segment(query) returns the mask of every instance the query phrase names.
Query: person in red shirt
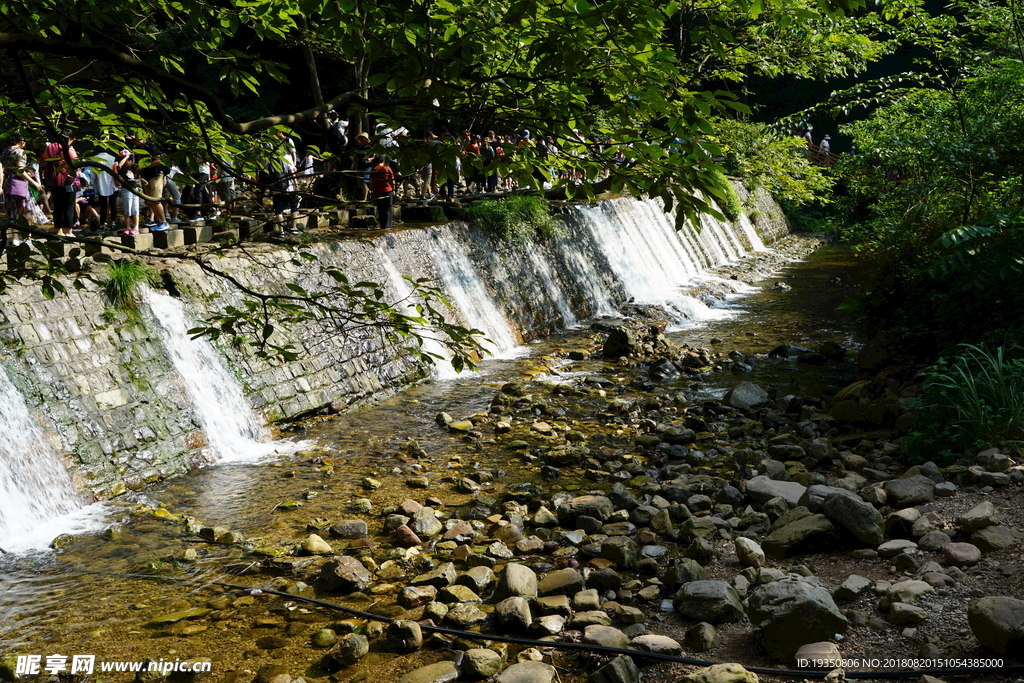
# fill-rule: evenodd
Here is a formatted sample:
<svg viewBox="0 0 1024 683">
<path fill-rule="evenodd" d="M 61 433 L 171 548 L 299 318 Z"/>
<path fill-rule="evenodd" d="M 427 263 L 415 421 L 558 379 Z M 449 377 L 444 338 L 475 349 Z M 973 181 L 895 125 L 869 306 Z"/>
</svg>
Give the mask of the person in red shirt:
<svg viewBox="0 0 1024 683">
<path fill-rule="evenodd" d="M 78 182 L 74 170 L 70 165 L 78 156 L 72 144 L 74 140 L 70 130 L 61 131 L 59 142 L 49 143 L 44 150 L 40 158 L 43 184 L 50 190 L 54 207 L 53 220 L 58 236 L 72 236 L 75 219 L 75 201 Z"/>
<path fill-rule="evenodd" d="M 388 164 L 387 156 L 379 156 L 370 173 L 370 180 L 369 185 L 375 201 L 380 229 L 390 229 L 392 225 L 392 210 L 395 185 L 395 178 L 394 173 Z"/>
</svg>

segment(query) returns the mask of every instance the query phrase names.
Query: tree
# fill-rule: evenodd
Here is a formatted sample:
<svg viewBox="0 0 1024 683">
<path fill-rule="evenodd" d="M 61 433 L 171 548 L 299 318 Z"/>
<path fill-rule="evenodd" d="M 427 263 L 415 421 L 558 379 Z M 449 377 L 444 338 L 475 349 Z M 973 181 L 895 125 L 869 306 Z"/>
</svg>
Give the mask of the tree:
<svg viewBox="0 0 1024 683">
<path fill-rule="evenodd" d="M 34 0 L 0 7 L 0 49 L 6 51 L 8 76 L 0 96 L 0 114 L 34 140 L 55 139 L 59 128 L 70 124 L 95 147 L 121 149 L 130 130 L 154 139 L 184 169 L 203 159 L 230 159 L 238 177 L 256 178 L 276 129 L 314 124 L 330 109 L 341 109 L 350 117 L 417 129 L 436 124 L 514 131 L 529 127 L 566 143 L 576 154 L 550 162 L 531 148 L 518 149 L 502 162 L 521 187 L 539 190 L 555 165 L 567 164 L 581 171 L 584 183 L 559 187 L 560 195 L 592 197 L 603 190 L 650 194 L 677 208 L 680 224 L 714 208 L 706 197 L 721 194 L 712 116 L 749 111 L 724 85 L 752 73 L 784 73 L 794 54 L 805 57 L 789 65 L 803 74 L 846 71 L 871 56 L 870 42 L 853 34 L 842 13 L 856 4 L 847 0 L 734 0 L 707 6 L 648 0 L 511 0 L 483 3 L 464 0 L 402 0 L 383 4 L 365 0 L 155 0 L 127 5 L 109 0 Z M 243 335 L 262 348 L 271 341 L 275 324 L 339 311 L 328 293 L 249 291 L 253 311 L 261 311 L 259 329 L 248 328 Z M 205 327 L 237 333 L 249 323 L 249 311 L 240 311 Z M 45 257 L 35 264 L 46 288 L 60 288 Z M 609 145 L 628 147 L 630 164 L 611 166 Z M 356 307 L 376 289 L 332 293 Z M 381 325 L 402 327 L 400 314 L 385 305 Z M 421 149 L 395 150 L 413 167 L 423 162 Z M 467 359 L 473 337 L 453 329 L 470 347 L 456 344 L 458 357 Z M 445 146 L 441 153 L 452 159 L 458 150 Z M 208 271 L 226 278 L 206 259 Z M 844 57 L 829 62 L 838 49 Z"/>
</svg>

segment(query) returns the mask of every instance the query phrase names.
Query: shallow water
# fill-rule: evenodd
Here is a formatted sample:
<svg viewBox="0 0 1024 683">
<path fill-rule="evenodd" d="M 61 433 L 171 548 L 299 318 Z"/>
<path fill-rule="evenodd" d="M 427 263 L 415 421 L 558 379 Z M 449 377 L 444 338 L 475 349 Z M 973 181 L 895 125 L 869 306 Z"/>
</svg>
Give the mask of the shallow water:
<svg viewBox="0 0 1024 683">
<path fill-rule="evenodd" d="M 251 569 L 278 563 L 279 574 L 289 573 L 289 563 L 246 553 L 239 547 L 206 543 L 185 531 L 185 522 L 132 513 L 133 504 L 163 505 L 171 513 L 189 515 L 203 525 L 233 529 L 262 548 L 286 550 L 309 533 L 312 520 L 370 519 L 372 541 L 379 538 L 381 510 L 408 497 L 419 500 L 432 495 L 443 499 L 446 509 L 469 502 L 474 496 L 452 492 L 452 479 L 482 469 L 495 475 L 481 493 L 493 497 L 516 483 L 541 482 L 536 468 L 489 437 L 468 441 L 437 426 L 433 418 L 443 410 L 457 419 L 486 411 L 497 389 L 508 380 L 536 377 L 556 381 L 601 373 L 616 383 L 628 383 L 629 373 L 598 358 L 569 362 L 565 350 L 598 351 L 602 335 L 580 330 L 530 345 L 528 357 L 487 361 L 478 374 L 423 383 L 371 409 L 305 424 L 291 436 L 316 445 L 297 453 L 283 453 L 262 463 L 221 463 L 148 488 L 134 500 L 109 504 L 109 533 L 77 538 L 60 551 L 0 558 L 0 654 L 96 654 L 97 660 L 212 657 L 217 680 L 225 670 L 253 672 L 266 662 L 282 662 L 300 676 L 321 653 L 308 647 L 308 636 L 288 638 L 289 647 L 267 650 L 255 643 L 262 637 L 281 632 L 258 624 L 277 615 L 298 634 L 303 623 L 329 624 L 342 618 L 268 596 L 249 596 L 223 587 L 155 581 L 153 577 L 188 578 L 267 586 L 272 579 Z M 856 348 L 850 320 L 834 310 L 853 290 L 849 253 L 831 247 L 793 265 L 752 293 L 725 304 L 735 314 L 671 336 L 674 342 L 759 355 L 784 342 L 812 348 L 828 340 Z M 817 394 L 846 382 L 853 363 L 816 368 L 788 360 L 758 359 L 755 371 L 742 376 L 726 372 L 710 374 L 709 388 L 723 387 L 744 379 L 778 387 L 779 397 L 788 393 Z M 146 625 L 153 617 L 189 607 L 200 607 L 226 594 L 229 602 L 203 622 L 209 627 L 188 635 Z M 583 397 L 564 414 L 546 420 L 585 424 L 605 401 Z M 371 498 L 374 511 L 362 516 L 350 510 L 354 499 Z M 429 489 L 409 489 L 405 479 L 426 476 Z M 380 479 L 384 486 L 371 492 L 361 484 L 364 476 Z M 569 479 L 558 482 L 565 489 L 595 485 Z M 418 457 L 407 448 L 410 438 L 426 453 Z M 786 281 L 791 290 L 772 289 L 775 281 Z M 337 551 L 347 542 L 327 538 Z M 186 551 L 195 551 L 195 558 L 184 560 Z"/>
</svg>

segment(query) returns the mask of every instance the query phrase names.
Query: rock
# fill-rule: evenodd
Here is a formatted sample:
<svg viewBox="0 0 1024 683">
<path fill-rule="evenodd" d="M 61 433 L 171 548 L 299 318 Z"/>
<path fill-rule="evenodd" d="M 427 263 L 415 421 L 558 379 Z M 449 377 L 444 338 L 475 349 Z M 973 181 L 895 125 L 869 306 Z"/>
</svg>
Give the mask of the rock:
<svg viewBox="0 0 1024 683">
<path fill-rule="evenodd" d="M 592 572 L 586 580 L 588 586 L 603 592 L 610 590 L 617 590 L 623 585 L 623 579 L 621 575 L 609 567 L 607 568 Z"/>
<path fill-rule="evenodd" d="M 503 662 L 502 656 L 493 650 L 484 648 L 472 648 L 465 651 L 461 666 L 463 675 L 472 679 L 487 678 L 497 673 L 501 669 Z"/>
<path fill-rule="evenodd" d="M 886 493 L 889 505 L 894 508 L 903 508 L 930 502 L 935 498 L 935 481 L 924 475 L 916 475 L 908 478 L 891 480 L 884 483 L 883 487 Z"/>
<path fill-rule="evenodd" d="M 578 611 L 600 610 L 600 598 L 597 589 L 588 589 L 577 593 L 572 600 L 572 607 Z"/>
<path fill-rule="evenodd" d="M 612 502 L 609 498 L 602 496 L 587 495 L 574 498 L 562 504 L 557 510 L 559 518 L 563 524 L 573 524 L 580 515 L 586 515 L 597 519 L 603 522 L 608 520 L 614 510 Z"/>
<path fill-rule="evenodd" d="M 303 551 L 311 555 L 329 555 L 334 552 L 332 547 L 317 534 L 310 534 L 306 539 L 302 541 L 301 546 Z"/>
<path fill-rule="evenodd" d="M 437 518 L 434 510 L 429 507 L 424 507 L 413 514 L 408 526 L 415 534 L 421 538 L 429 538 L 438 534 L 443 530 L 443 525 Z"/>
<path fill-rule="evenodd" d="M 268 664 L 263 666 L 258 670 L 252 683 L 289 683 L 293 680 L 286 667 L 276 664 Z M 146 672 L 144 675 L 141 671 L 136 677 L 136 683 L 154 683 L 160 680 L 164 680 L 165 676 L 157 672 Z"/>
<path fill-rule="evenodd" d="M 436 599 L 438 592 L 437 586 L 424 585 L 422 586 L 404 586 L 399 593 L 397 600 L 398 604 L 407 609 L 411 609 L 428 603 Z"/>
<path fill-rule="evenodd" d="M 836 538 L 836 531 L 834 526 L 828 518 L 820 514 L 801 518 L 791 523 L 774 529 L 761 545 L 767 557 L 780 560 L 790 554 L 794 554 L 808 547 L 819 549 L 833 544 Z"/>
<path fill-rule="evenodd" d="M 469 588 L 478 593 L 482 592 L 490 587 L 497 581 L 494 573 L 489 567 L 483 566 L 477 566 L 471 568 L 457 577 L 455 583 Z"/>
<path fill-rule="evenodd" d="M 735 550 L 738 558 L 744 565 L 757 568 L 764 566 L 765 562 L 765 555 L 759 544 L 754 540 L 744 537 L 738 537 L 734 542 Z"/>
<path fill-rule="evenodd" d="M 418 668 L 398 679 L 398 683 L 448 683 L 457 679 L 459 675 L 459 671 L 454 662 L 450 661 L 441 661 L 441 662 Z"/>
<path fill-rule="evenodd" d="M 714 665 L 694 672 L 679 679 L 679 683 L 758 683 L 759 679 L 755 673 L 747 671 L 742 665 L 734 663 L 725 663 Z"/>
<path fill-rule="evenodd" d="M 807 668 L 811 669 L 828 670 L 840 666 L 841 652 L 835 643 L 827 641 L 802 645 L 797 651 L 794 657 L 796 666 L 802 669 Z"/>
<path fill-rule="evenodd" d="M 637 554 L 638 549 L 635 542 L 631 539 L 626 537 L 612 537 L 601 544 L 601 557 L 612 561 L 619 567 L 625 569 L 631 569 L 636 567 L 638 559 Z"/>
<path fill-rule="evenodd" d="M 609 626 L 595 625 L 590 625 L 585 628 L 583 633 L 582 642 L 603 647 L 611 647 L 624 649 L 629 647 L 629 638 L 620 630 Z"/>
<path fill-rule="evenodd" d="M 492 600 L 502 600 L 508 597 L 517 596 L 532 599 L 538 597 L 538 582 L 536 574 L 526 566 L 510 562 L 506 566 L 499 579 Z"/>
<path fill-rule="evenodd" d="M 707 580 L 707 571 L 697 562 L 689 557 L 678 561 L 677 564 L 666 569 L 661 578 L 663 582 L 670 587 L 676 587 L 694 581 Z"/>
<path fill-rule="evenodd" d="M 590 683 L 637 683 L 640 679 L 640 673 L 637 667 L 631 658 L 626 655 L 620 655 L 594 672 L 590 677 Z"/>
<path fill-rule="evenodd" d="M 744 411 L 754 411 L 764 407 L 769 403 L 769 394 L 757 385 L 750 382 L 744 381 L 735 386 L 726 393 L 722 400 L 723 404 Z"/>
<path fill-rule="evenodd" d="M 942 551 L 947 564 L 958 567 L 965 566 L 972 566 L 981 561 L 981 550 L 973 544 L 961 542 L 951 542 L 943 546 Z"/>
<path fill-rule="evenodd" d="M 438 598 L 441 602 L 448 604 L 456 603 L 479 604 L 483 601 L 473 590 L 466 586 L 462 585 L 455 585 L 443 588 L 439 591 Z"/>
<path fill-rule="evenodd" d="M 494 683 L 551 683 L 555 675 L 555 669 L 551 665 L 537 661 L 528 661 L 514 664 L 506 669 L 497 676 Z"/>
<path fill-rule="evenodd" d="M 400 653 L 407 653 L 415 651 L 421 648 L 423 644 L 422 630 L 417 622 L 405 620 L 396 620 L 388 625 L 386 632 L 385 648 L 390 651 Z"/>
<path fill-rule="evenodd" d="M 484 612 L 475 604 L 469 604 L 461 603 L 450 607 L 445 616 L 445 620 L 460 628 L 466 629 L 487 619 L 488 615 Z"/>
<path fill-rule="evenodd" d="M 909 603 L 917 601 L 923 595 L 933 592 L 933 587 L 926 582 L 918 580 L 906 580 L 897 582 L 889 586 L 886 591 L 886 595 L 894 602 L 900 602 Z"/>
<path fill-rule="evenodd" d="M 540 637 L 557 635 L 563 630 L 566 620 L 565 616 L 557 614 L 551 614 L 542 616 L 536 618 L 531 625 L 531 630 L 540 634 Z"/>
<path fill-rule="evenodd" d="M 320 665 L 327 673 L 333 673 L 352 666 L 369 652 L 369 642 L 365 636 L 353 633 L 345 636 L 343 641 L 326 653 L 321 660 Z"/>
<path fill-rule="evenodd" d="M 754 628 L 755 637 L 769 654 L 779 660 L 788 663 L 802 645 L 832 639 L 835 634 L 845 632 L 849 621 L 836 606 L 827 590 L 821 587 L 814 587 L 803 581 L 787 577 L 760 586 L 751 591 L 747 601 L 749 618 Z"/>
<path fill-rule="evenodd" d="M 434 569 L 419 575 L 415 577 L 410 581 L 410 585 L 417 586 L 433 586 L 438 588 L 442 588 L 454 584 L 456 579 L 456 571 L 453 563 L 447 562 L 439 565 Z"/>
<path fill-rule="evenodd" d="M 532 626 L 533 618 L 528 599 L 517 596 L 512 596 L 501 601 L 495 606 L 494 613 L 496 619 L 504 627 L 519 631 L 526 631 Z"/>
<path fill-rule="evenodd" d="M 970 542 L 976 546 L 983 552 L 992 552 L 1015 546 L 1019 543 L 1019 534 L 1005 526 L 999 525 L 987 526 L 977 530 L 971 535 Z"/>
<path fill-rule="evenodd" d="M 844 582 L 841 586 L 836 589 L 833 594 L 834 599 L 838 600 L 851 601 L 857 598 L 872 585 L 872 581 L 859 575 L 851 574 Z"/>
<path fill-rule="evenodd" d="M 721 643 L 720 638 L 716 630 L 712 624 L 706 622 L 702 622 L 687 630 L 684 635 L 684 642 L 689 650 L 699 653 L 706 652 L 716 647 Z"/>
<path fill-rule="evenodd" d="M 760 474 L 746 482 L 746 493 L 756 502 L 764 504 L 776 497 L 782 497 L 791 508 L 797 507 L 802 496 L 806 490 L 806 487 L 796 482 L 777 481 Z"/>
<path fill-rule="evenodd" d="M 950 542 L 950 538 L 945 532 L 937 531 L 931 531 L 925 534 L 918 539 L 918 544 L 921 549 L 926 550 L 938 550 Z M 981 546 L 972 535 L 972 541 L 977 545 Z M 988 527 L 992 529 L 997 527 Z"/>
<path fill-rule="evenodd" d="M 833 486 L 828 486 L 821 484 L 814 484 L 808 486 L 798 502 L 799 505 L 807 507 L 810 512 L 815 513 L 822 512 L 822 507 L 826 499 L 835 495 L 852 495 L 849 491 Z M 786 458 L 789 459 L 797 459 L 795 458 Z"/>
<path fill-rule="evenodd" d="M 396 528 L 392 535 L 392 537 L 396 544 L 402 547 L 411 547 L 421 545 L 422 541 L 416 533 L 409 527 L 405 524 Z"/>
<path fill-rule="evenodd" d="M 369 534 L 368 527 L 366 521 L 359 519 L 354 520 L 341 520 L 330 528 L 331 535 L 338 538 L 347 539 L 366 538 Z"/>
<path fill-rule="evenodd" d="M 640 346 L 637 340 L 636 332 L 625 325 L 606 325 L 604 331 L 609 335 L 602 348 L 602 355 L 606 358 L 618 358 L 630 355 L 639 350 Z"/>
<path fill-rule="evenodd" d="M 573 595 L 587 587 L 583 577 L 576 569 L 566 568 L 550 572 L 538 582 L 537 592 L 538 596 L 556 595 Z"/>
<path fill-rule="evenodd" d="M 571 617 L 570 627 L 577 630 L 592 625 L 611 626 L 611 618 L 607 613 L 601 610 L 579 611 Z"/>
<path fill-rule="evenodd" d="M 877 545 L 884 540 L 882 525 L 883 521 L 880 513 L 871 505 L 857 499 L 850 494 L 844 493 L 832 495 L 826 498 L 822 506 L 822 510 L 827 517 L 837 522 L 859 540 L 864 543 L 871 545 Z"/>
<path fill-rule="evenodd" d="M 630 642 L 630 647 L 645 652 L 675 656 L 680 656 L 682 653 L 682 646 L 675 640 L 666 636 L 650 634 L 646 634 L 633 638 Z"/>
<path fill-rule="evenodd" d="M 890 605 L 889 622 L 895 625 L 910 624 L 917 624 L 927 620 L 927 612 L 922 608 L 918 606 L 901 602 L 894 602 Z"/>
<path fill-rule="evenodd" d="M 880 544 L 877 549 L 878 555 L 882 557 L 893 557 L 907 551 L 915 550 L 919 547 L 916 542 L 905 539 L 896 539 Z"/>
<path fill-rule="evenodd" d="M 336 633 L 331 629 L 320 629 L 311 635 L 311 645 L 315 648 L 321 649 L 330 647 L 337 643 L 338 639 Z"/>
<path fill-rule="evenodd" d="M 989 501 L 984 501 L 957 518 L 957 523 L 964 531 L 971 532 L 986 527 L 998 524 L 999 520 L 998 514 L 993 504 Z"/>
<path fill-rule="evenodd" d="M 991 596 L 981 598 L 971 603 L 968 610 L 968 620 L 971 630 L 982 646 L 999 654 L 1003 654 L 1009 651 L 1018 652 L 1020 647 L 1024 646 L 1024 601 L 1006 596 Z"/>
<path fill-rule="evenodd" d="M 734 588 L 725 581 L 694 581 L 683 585 L 676 594 L 674 603 L 677 612 L 689 618 L 714 624 L 739 621 L 745 614 L 738 594 Z"/>
<path fill-rule="evenodd" d="M 349 593 L 363 590 L 369 587 L 373 581 L 373 576 L 360 561 L 350 556 L 339 556 L 324 564 L 316 580 L 321 589 L 331 592 L 342 593 Z"/>
</svg>

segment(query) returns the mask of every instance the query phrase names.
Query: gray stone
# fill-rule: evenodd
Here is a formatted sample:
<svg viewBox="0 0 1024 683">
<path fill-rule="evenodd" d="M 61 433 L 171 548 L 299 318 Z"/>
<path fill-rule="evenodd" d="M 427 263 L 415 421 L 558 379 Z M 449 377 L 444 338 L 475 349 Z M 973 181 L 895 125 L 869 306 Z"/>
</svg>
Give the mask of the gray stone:
<svg viewBox="0 0 1024 683">
<path fill-rule="evenodd" d="M 590 679 L 591 683 L 637 683 L 640 679 L 640 672 L 631 658 L 626 655 L 620 655 L 607 664 L 601 667 L 591 675 Z"/>
<path fill-rule="evenodd" d="M 890 605 L 889 612 L 889 621 L 896 625 L 921 623 L 927 619 L 927 612 L 922 608 L 918 606 L 901 602 L 894 602 Z"/>
<path fill-rule="evenodd" d="M 399 593 L 397 600 L 398 604 L 408 609 L 412 609 L 419 606 L 426 604 L 436 599 L 438 592 L 437 587 L 428 585 L 422 586 L 405 586 Z"/>
<path fill-rule="evenodd" d="M 429 507 L 424 507 L 413 514 L 408 525 L 413 532 L 421 538 L 429 538 L 438 534 L 443 530 L 443 525 L 437 518 L 434 510 Z"/>
<path fill-rule="evenodd" d="M 1018 652 L 1024 644 L 1024 601 L 1006 596 L 990 596 L 981 598 L 971 603 L 968 610 L 968 621 L 973 633 L 982 646 L 999 654 L 1003 654 L 1009 651 Z"/>
<path fill-rule="evenodd" d="M 857 598 L 872 585 L 872 581 L 860 575 L 852 574 L 835 591 L 832 596 L 837 600 L 851 601 Z"/>
<path fill-rule="evenodd" d="M 638 559 L 637 555 L 638 549 L 636 544 L 632 539 L 625 537 L 612 537 L 601 544 L 601 556 L 612 561 L 619 567 L 625 569 L 631 569 L 636 567 Z"/>
<path fill-rule="evenodd" d="M 765 555 L 760 545 L 754 540 L 744 537 L 739 537 L 734 540 L 734 545 L 737 557 L 744 565 L 757 568 L 765 565 Z"/>
<path fill-rule="evenodd" d="M 749 618 L 754 628 L 755 637 L 770 655 L 788 664 L 802 645 L 832 639 L 834 635 L 845 632 L 849 621 L 836 606 L 827 590 L 821 587 L 814 587 L 803 581 L 786 577 L 758 587 L 751 591 L 747 601 Z"/>
<path fill-rule="evenodd" d="M 640 651 L 673 656 L 680 656 L 682 653 L 682 646 L 675 640 L 667 636 L 650 634 L 646 634 L 633 638 L 630 642 L 631 647 Z"/>
<path fill-rule="evenodd" d="M 720 638 L 716 630 L 712 624 L 706 622 L 702 622 L 687 630 L 684 635 L 684 642 L 689 650 L 699 653 L 706 652 L 716 647 L 721 643 Z"/>
<path fill-rule="evenodd" d="M 348 634 L 342 642 L 337 645 L 321 658 L 321 667 L 330 674 L 349 667 L 353 665 L 369 652 L 369 643 L 365 636 L 358 634 Z"/>
<path fill-rule="evenodd" d="M 557 508 L 558 517 L 563 524 L 574 523 L 577 517 L 584 515 L 592 517 L 604 522 L 609 518 L 614 510 L 614 506 L 609 498 L 602 496 L 587 495 L 574 498 L 564 503 Z"/>
<path fill-rule="evenodd" d="M 450 562 L 441 564 L 433 570 L 426 572 L 415 577 L 409 583 L 415 586 L 429 585 L 441 588 L 451 585 L 455 582 L 457 574 L 454 565 Z"/>
<path fill-rule="evenodd" d="M 1012 547 L 1016 545 L 1020 542 L 1020 535 L 1008 527 L 1000 525 L 987 526 L 977 530 L 971 535 L 970 542 L 977 547 L 983 552 L 992 552 Z"/>
<path fill-rule="evenodd" d="M 483 622 L 487 618 L 487 614 L 480 609 L 477 605 L 473 604 L 460 603 L 450 607 L 445 617 L 445 620 L 461 628 L 468 628 L 476 624 Z"/>
<path fill-rule="evenodd" d="M 575 610 L 581 611 L 600 610 L 600 598 L 597 589 L 589 589 L 578 592 L 572 599 L 572 605 Z"/>
<path fill-rule="evenodd" d="M 423 642 L 422 632 L 419 624 L 415 621 L 403 620 L 397 620 L 389 624 L 386 632 L 385 645 L 387 650 L 399 653 L 408 653 L 421 649 Z"/>
<path fill-rule="evenodd" d="M 311 555 L 328 555 L 333 553 L 333 548 L 317 534 L 310 534 L 307 538 L 302 541 L 301 546 L 302 550 Z"/>
<path fill-rule="evenodd" d="M 587 585 L 600 591 L 617 590 L 623 585 L 623 579 L 621 575 L 610 567 L 592 572 L 587 579 Z"/>
<path fill-rule="evenodd" d="M 544 596 L 559 594 L 564 595 L 573 595 L 586 587 L 584 579 L 580 572 L 572 568 L 565 568 L 547 573 L 537 584 L 537 595 Z"/>
<path fill-rule="evenodd" d="M 373 581 L 373 576 L 360 561 L 350 556 L 339 556 L 323 565 L 316 581 L 320 587 L 328 592 L 347 593 L 363 590 L 371 585 Z"/>
<path fill-rule="evenodd" d="M 579 611 L 571 617 L 569 627 L 579 630 L 591 625 L 611 626 L 611 617 L 605 612 L 601 610 Z"/>
<path fill-rule="evenodd" d="M 759 679 L 755 673 L 747 671 L 742 665 L 735 663 L 716 664 L 680 678 L 678 683 L 758 683 Z"/>
<path fill-rule="evenodd" d="M 791 508 L 797 507 L 802 496 L 806 490 L 804 486 L 796 482 L 789 482 L 773 480 L 763 475 L 759 475 L 750 479 L 746 483 L 746 493 L 756 502 L 764 504 L 777 497 L 782 497 Z"/>
<path fill-rule="evenodd" d="M 484 566 L 477 566 L 471 568 L 458 576 L 455 582 L 456 584 L 465 586 L 478 593 L 490 588 L 496 581 L 495 573 L 488 567 Z"/>
<path fill-rule="evenodd" d="M 667 568 L 661 576 L 663 583 L 671 588 L 693 581 L 707 580 L 707 571 L 696 561 L 690 558 L 683 558 L 677 562 L 677 564 Z"/>
<path fill-rule="evenodd" d="M 605 647 L 611 647 L 624 649 L 629 647 L 629 638 L 620 630 L 609 626 L 595 625 L 586 626 L 583 633 L 582 642 Z"/>
<path fill-rule="evenodd" d="M 447 604 L 461 603 L 472 604 L 479 604 L 483 601 L 472 589 L 464 585 L 457 585 L 445 587 L 440 590 L 438 594 L 438 600 Z"/>
<path fill-rule="evenodd" d="M 886 590 L 886 594 L 892 601 L 897 602 L 911 603 L 917 601 L 921 596 L 934 591 L 933 587 L 924 581 L 916 580 L 903 580 L 890 585 Z"/>
<path fill-rule="evenodd" d="M 822 507 L 826 499 L 835 495 L 857 496 L 844 489 L 832 486 L 828 486 L 823 484 L 814 484 L 808 486 L 798 502 L 798 505 L 807 507 L 810 512 L 815 513 L 822 512 Z"/>
<path fill-rule="evenodd" d="M 796 521 L 774 529 L 761 545 L 767 557 L 780 559 L 809 547 L 819 549 L 833 544 L 836 538 L 836 530 L 831 521 L 825 515 L 817 514 L 801 518 Z"/>
<path fill-rule="evenodd" d="M 428 666 L 421 667 L 398 679 L 398 683 L 448 683 L 457 679 L 459 675 L 459 672 L 453 661 L 442 661 Z"/>
<path fill-rule="evenodd" d="M 676 594 L 674 603 L 677 612 L 689 618 L 714 624 L 739 621 L 744 615 L 743 608 L 738 594 L 732 586 L 723 581 L 695 581 L 683 585 Z"/>
<path fill-rule="evenodd" d="M 484 648 L 472 648 L 465 651 L 461 667 L 463 675 L 472 679 L 487 678 L 497 673 L 501 669 L 503 662 L 502 656 L 493 650 Z"/>
<path fill-rule="evenodd" d="M 907 551 L 915 550 L 919 547 L 916 542 L 906 539 L 894 539 L 880 544 L 877 549 L 878 555 L 882 557 L 893 557 Z"/>
<path fill-rule="evenodd" d="M 938 530 L 934 531 L 930 531 L 919 538 L 918 543 L 919 547 L 924 550 L 938 550 L 950 542 L 950 536 L 943 532 Z M 974 538 L 972 535 L 972 542 L 974 542 Z M 975 542 L 976 546 L 979 543 Z"/>
<path fill-rule="evenodd" d="M 359 519 L 354 520 L 344 520 L 340 521 L 331 527 L 330 531 L 332 535 L 338 538 L 349 539 L 364 538 L 368 536 L 368 527 L 366 521 Z"/>
<path fill-rule="evenodd" d="M 884 483 L 883 487 L 886 493 L 889 505 L 894 508 L 903 508 L 930 502 L 935 498 L 935 481 L 924 475 L 916 475 L 908 478 L 891 480 Z"/>
<path fill-rule="evenodd" d="M 723 404 L 745 411 L 750 411 L 757 410 L 766 406 L 769 401 L 769 396 L 767 392 L 757 385 L 750 382 L 743 381 L 729 390 L 722 399 Z"/>
<path fill-rule="evenodd" d="M 496 605 L 494 611 L 495 617 L 502 626 L 520 631 L 527 631 L 533 623 L 533 618 L 528 599 L 517 596 L 513 596 L 503 600 Z"/>
<path fill-rule="evenodd" d="M 517 596 L 532 599 L 538 596 L 538 582 L 536 574 L 526 566 L 516 563 L 508 563 L 500 576 L 493 596 L 494 600 L 502 600 L 508 597 Z"/>
<path fill-rule="evenodd" d="M 797 667 L 823 670 L 836 668 L 841 666 L 841 652 L 835 643 L 827 641 L 816 642 L 801 646 L 797 651 L 794 657 Z M 809 662 L 803 665 L 802 662 Z"/>
<path fill-rule="evenodd" d="M 993 504 L 989 501 L 983 501 L 969 511 L 960 516 L 957 520 L 957 524 L 963 529 L 968 532 L 974 531 L 989 526 L 998 524 L 999 520 L 999 516 Z"/>
<path fill-rule="evenodd" d="M 543 636 L 549 636 L 556 635 L 562 631 L 566 621 L 566 617 L 558 614 L 550 614 L 535 618 L 531 626 L 531 630 Z"/>
<path fill-rule="evenodd" d="M 856 498 L 849 493 L 845 493 L 831 495 L 825 499 L 822 508 L 825 515 L 841 525 L 861 542 L 872 545 L 877 545 L 884 540 L 882 525 L 883 521 L 880 513 L 871 505 Z"/>
<path fill-rule="evenodd" d="M 555 675 L 555 669 L 550 665 L 542 662 L 528 661 L 514 664 L 506 669 L 497 676 L 494 683 L 551 683 Z"/>
<path fill-rule="evenodd" d="M 980 562 L 982 554 L 980 549 L 973 544 L 961 542 L 952 542 L 943 546 L 942 551 L 947 564 L 958 567 L 967 566 L 972 566 Z"/>
<path fill-rule="evenodd" d="M 572 614 L 572 609 L 568 597 L 564 595 L 555 595 L 537 598 L 534 604 L 537 612 L 541 614 L 560 614 L 567 617 Z"/>
</svg>

